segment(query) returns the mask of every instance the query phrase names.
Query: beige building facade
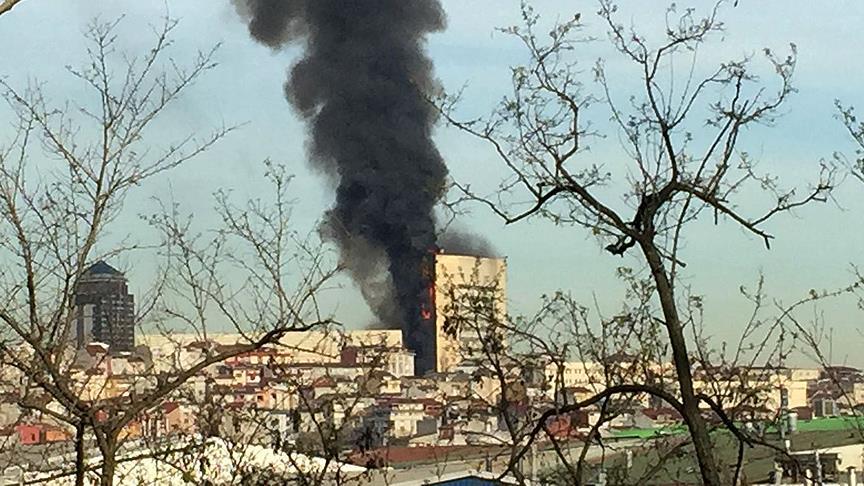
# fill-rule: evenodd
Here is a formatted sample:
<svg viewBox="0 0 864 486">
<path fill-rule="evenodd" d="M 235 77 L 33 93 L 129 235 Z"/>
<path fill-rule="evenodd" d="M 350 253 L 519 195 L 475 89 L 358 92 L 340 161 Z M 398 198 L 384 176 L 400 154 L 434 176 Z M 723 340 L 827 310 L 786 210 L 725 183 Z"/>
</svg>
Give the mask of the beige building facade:
<svg viewBox="0 0 864 486">
<path fill-rule="evenodd" d="M 487 332 L 494 327 L 495 322 L 504 322 L 507 316 L 506 301 L 506 259 L 439 253 L 434 258 L 435 269 L 433 294 L 435 314 L 435 372 L 451 372 L 472 360 L 482 359 L 482 340 Z"/>
<path fill-rule="evenodd" d="M 340 331 L 322 331 L 288 332 L 280 339 L 276 354 L 271 350 L 263 350 L 259 352 L 261 363 L 274 359 L 282 364 L 319 364 L 336 363 L 341 360 L 341 350 L 346 346 L 369 347 L 378 347 L 386 349 L 399 349 L 403 347 L 401 330 L 362 330 Z M 210 333 L 206 337 L 193 333 L 173 333 L 169 334 L 152 334 L 136 336 L 136 344 L 146 346 L 151 350 L 154 366 L 158 372 L 176 369 L 185 369 L 200 361 L 204 355 L 201 347 L 204 343 L 226 346 L 249 343 L 248 339 L 237 333 Z M 252 352 L 248 358 L 251 364 L 256 364 L 256 353 Z M 404 358 L 393 366 L 405 368 L 404 360 L 410 358 Z"/>
</svg>

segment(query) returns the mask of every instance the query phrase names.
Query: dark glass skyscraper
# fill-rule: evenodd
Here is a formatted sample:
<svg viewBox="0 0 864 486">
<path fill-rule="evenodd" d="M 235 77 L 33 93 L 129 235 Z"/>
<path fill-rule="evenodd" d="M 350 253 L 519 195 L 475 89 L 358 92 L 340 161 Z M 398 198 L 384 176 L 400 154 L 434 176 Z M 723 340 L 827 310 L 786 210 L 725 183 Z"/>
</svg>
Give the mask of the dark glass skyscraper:
<svg viewBox="0 0 864 486">
<path fill-rule="evenodd" d="M 112 351 L 131 351 L 134 347 L 134 297 L 128 292 L 127 281 L 123 274 L 103 261 L 99 261 L 86 270 L 79 280 L 75 294 L 77 342 L 79 349 L 90 342 L 101 342 L 109 345 Z"/>
</svg>

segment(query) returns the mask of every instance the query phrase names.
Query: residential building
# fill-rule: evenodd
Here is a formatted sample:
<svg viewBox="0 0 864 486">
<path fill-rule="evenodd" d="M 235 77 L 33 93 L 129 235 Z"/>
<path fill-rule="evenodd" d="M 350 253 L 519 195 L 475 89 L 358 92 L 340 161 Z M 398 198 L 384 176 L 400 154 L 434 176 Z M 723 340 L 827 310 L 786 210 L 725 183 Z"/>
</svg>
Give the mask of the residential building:
<svg viewBox="0 0 864 486">
<path fill-rule="evenodd" d="M 366 418 L 366 423 L 374 432 L 377 437 L 405 438 L 417 435 L 417 425 L 426 417 L 426 403 L 421 400 L 395 399 L 386 399 L 378 402 L 370 411 Z"/>
</svg>

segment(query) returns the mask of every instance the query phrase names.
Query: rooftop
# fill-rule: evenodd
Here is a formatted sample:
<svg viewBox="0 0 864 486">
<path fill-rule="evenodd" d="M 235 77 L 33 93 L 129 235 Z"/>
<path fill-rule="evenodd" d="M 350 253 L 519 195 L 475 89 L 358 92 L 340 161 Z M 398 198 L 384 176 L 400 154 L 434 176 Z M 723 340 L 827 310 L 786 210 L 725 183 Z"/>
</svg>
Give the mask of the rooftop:
<svg viewBox="0 0 864 486">
<path fill-rule="evenodd" d="M 123 276 L 122 272 L 119 271 L 101 259 L 88 268 L 84 273 L 86 275 L 110 275 Z"/>
</svg>

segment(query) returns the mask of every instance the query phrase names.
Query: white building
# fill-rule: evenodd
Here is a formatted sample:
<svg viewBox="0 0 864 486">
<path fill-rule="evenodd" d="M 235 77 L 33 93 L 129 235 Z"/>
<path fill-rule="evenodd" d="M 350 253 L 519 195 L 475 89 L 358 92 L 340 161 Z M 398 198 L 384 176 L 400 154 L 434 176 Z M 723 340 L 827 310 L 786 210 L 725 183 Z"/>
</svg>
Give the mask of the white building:
<svg viewBox="0 0 864 486">
<path fill-rule="evenodd" d="M 366 424 L 380 437 L 403 438 L 411 437 L 417 434 L 417 424 L 425 418 L 425 406 L 423 402 L 406 400 L 387 400 L 376 404 L 369 412 L 366 417 Z"/>
</svg>

